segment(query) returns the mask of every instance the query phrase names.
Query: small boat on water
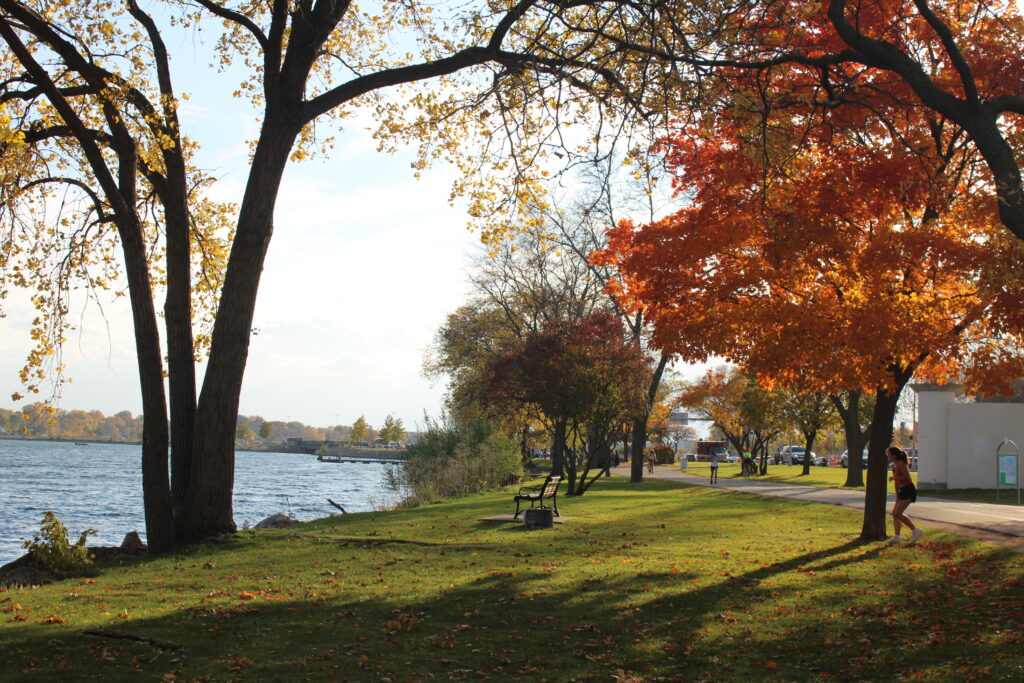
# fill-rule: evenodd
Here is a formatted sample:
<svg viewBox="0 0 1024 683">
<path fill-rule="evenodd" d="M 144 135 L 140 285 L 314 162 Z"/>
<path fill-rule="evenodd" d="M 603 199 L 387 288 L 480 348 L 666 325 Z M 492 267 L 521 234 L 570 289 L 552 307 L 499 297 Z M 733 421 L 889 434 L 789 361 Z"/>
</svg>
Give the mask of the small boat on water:
<svg viewBox="0 0 1024 683">
<path fill-rule="evenodd" d="M 79 445 L 86 446 L 91 444 L 89 442 L 77 441 L 73 443 L 76 445 Z"/>
</svg>

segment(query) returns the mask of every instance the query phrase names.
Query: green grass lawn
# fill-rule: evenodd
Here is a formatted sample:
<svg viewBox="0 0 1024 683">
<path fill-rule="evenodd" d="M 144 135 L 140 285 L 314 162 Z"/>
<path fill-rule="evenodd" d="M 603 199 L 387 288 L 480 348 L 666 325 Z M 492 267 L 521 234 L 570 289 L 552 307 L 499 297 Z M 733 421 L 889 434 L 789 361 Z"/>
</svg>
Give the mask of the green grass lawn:
<svg viewBox="0 0 1024 683">
<path fill-rule="evenodd" d="M 1002 489 L 998 494 L 992 489 L 956 489 L 947 491 L 937 491 L 929 490 L 921 493 L 922 496 L 938 498 L 961 500 L 976 502 L 1017 506 L 1017 489 Z M 1021 500 L 1024 501 L 1024 495 Z"/>
<path fill-rule="evenodd" d="M 953 681 L 975 676 L 1021 680 L 1024 675 L 1024 563 L 1020 554 L 930 529 L 921 545 L 912 548 L 856 543 L 861 518 L 857 511 L 658 481 L 636 484 L 614 477 L 600 480 L 584 498 L 559 500 L 563 515 L 574 518 L 552 529 L 527 531 L 519 524 L 484 522 L 481 517 L 512 511 L 510 492 L 494 492 L 414 509 L 340 516 L 278 531 L 243 531 L 238 539 L 39 588 L 0 592 L 0 640 L 4 680 L 336 680 L 340 681 L 499 680 L 575 681 L 892 679 L 901 676 Z M 138 642 L 83 634 L 88 630 L 152 639 Z M 435 546 L 371 542 L 391 539 L 418 540 Z"/>
<path fill-rule="evenodd" d="M 846 481 L 847 473 L 846 468 L 812 466 L 808 475 L 803 475 L 803 465 L 769 465 L 766 476 L 751 477 L 752 480 L 769 481 L 778 483 L 807 485 L 812 486 L 842 488 Z M 720 465 L 719 474 L 720 479 L 735 478 L 741 478 L 741 465 L 737 463 L 724 463 Z M 705 462 L 690 462 L 687 469 L 690 473 L 710 477 L 710 464 Z M 916 484 L 917 478 L 917 473 L 912 471 L 911 476 Z M 863 486 L 854 488 L 864 490 Z"/>
<path fill-rule="evenodd" d="M 822 487 L 845 488 L 847 469 L 836 467 L 811 467 L 809 475 L 803 475 L 803 467 L 796 465 L 769 465 L 767 476 L 750 477 L 755 480 Z M 995 489 L 957 489 L 946 491 L 927 490 L 919 492 L 921 496 L 995 504 L 1017 505 L 1017 493 L 1015 489 L 1002 489 L 997 497 Z M 725 463 L 720 466 L 719 477 L 723 479 L 734 478 L 741 478 L 741 468 L 739 464 Z M 700 462 L 688 464 L 688 471 L 699 476 L 710 477 L 710 463 Z M 916 485 L 918 478 L 918 472 L 911 472 L 912 479 Z M 851 490 L 864 490 L 862 487 L 851 487 Z"/>
</svg>

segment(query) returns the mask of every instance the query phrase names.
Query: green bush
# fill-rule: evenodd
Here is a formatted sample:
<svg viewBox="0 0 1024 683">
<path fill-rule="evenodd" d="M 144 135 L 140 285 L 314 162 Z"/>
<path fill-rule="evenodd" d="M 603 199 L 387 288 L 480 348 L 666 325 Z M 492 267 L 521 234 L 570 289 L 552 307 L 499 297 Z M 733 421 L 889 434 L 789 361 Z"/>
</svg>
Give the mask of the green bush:
<svg viewBox="0 0 1024 683">
<path fill-rule="evenodd" d="M 69 544 L 67 528 L 52 511 L 47 511 L 42 519 L 40 535 L 34 535 L 32 541 L 23 541 L 23 546 L 35 560 L 48 570 L 57 574 L 70 574 L 82 572 L 92 565 L 92 559 L 85 545 L 88 536 L 97 534 L 96 529 L 87 529 L 82 532 L 77 542 L 73 545 Z"/>
<path fill-rule="evenodd" d="M 480 416 L 459 419 L 450 417 L 440 424 L 428 419 L 428 428 L 416 444 L 410 446 L 401 467 L 391 471 L 387 484 L 394 490 L 402 492 L 407 496 L 402 505 L 410 506 L 499 487 L 517 480 L 522 471 L 522 463 L 517 446 L 497 430 L 491 422 Z"/>
</svg>

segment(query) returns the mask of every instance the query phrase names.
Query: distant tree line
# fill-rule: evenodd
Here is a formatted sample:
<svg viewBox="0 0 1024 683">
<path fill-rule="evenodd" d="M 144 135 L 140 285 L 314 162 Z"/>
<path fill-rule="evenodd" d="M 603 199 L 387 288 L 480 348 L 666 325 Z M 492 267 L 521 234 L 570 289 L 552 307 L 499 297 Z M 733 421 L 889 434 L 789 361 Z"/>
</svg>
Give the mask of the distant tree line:
<svg viewBox="0 0 1024 683">
<path fill-rule="evenodd" d="M 293 438 L 299 438 L 310 441 L 393 442 L 405 441 L 407 437 L 401 419 L 389 414 L 379 430 L 375 429 L 361 416 L 351 425 L 338 425 L 326 427 L 318 427 L 310 426 L 298 421 L 269 421 L 260 416 L 249 416 L 239 415 L 236 432 L 237 439 L 241 441 L 252 441 L 258 439 L 265 441 L 283 441 Z"/>
<path fill-rule="evenodd" d="M 58 439 L 91 439 L 140 441 L 142 432 L 143 415 L 134 416 L 127 409 L 108 416 L 98 410 L 67 410 L 49 407 L 39 401 L 14 410 L 0 408 L 0 430 L 9 434 Z M 284 441 L 290 438 L 327 441 L 404 441 L 407 437 L 401 419 L 388 415 L 380 430 L 374 430 L 361 416 L 355 423 L 359 427 L 357 439 L 352 426 L 340 425 L 316 427 L 297 421 L 268 420 L 261 416 L 247 416 L 239 415 L 236 433 L 239 441 Z"/>
<path fill-rule="evenodd" d="M 312 441 L 321 440 L 345 440 L 352 430 L 351 426 L 339 425 L 326 427 L 317 427 L 305 424 L 299 421 L 266 420 L 263 416 L 250 416 L 238 415 L 236 434 L 239 441 L 252 441 L 258 439 L 265 441 L 284 441 L 290 438 L 299 438 Z"/>
<path fill-rule="evenodd" d="M 19 410 L 0 409 L 0 426 L 5 432 L 43 438 L 68 439 L 95 439 L 136 441 L 140 439 L 143 425 L 143 415 L 133 416 L 131 412 L 126 410 L 118 412 L 111 416 L 105 416 L 101 411 L 69 410 L 48 407 L 39 402 L 26 405 Z"/>
</svg>

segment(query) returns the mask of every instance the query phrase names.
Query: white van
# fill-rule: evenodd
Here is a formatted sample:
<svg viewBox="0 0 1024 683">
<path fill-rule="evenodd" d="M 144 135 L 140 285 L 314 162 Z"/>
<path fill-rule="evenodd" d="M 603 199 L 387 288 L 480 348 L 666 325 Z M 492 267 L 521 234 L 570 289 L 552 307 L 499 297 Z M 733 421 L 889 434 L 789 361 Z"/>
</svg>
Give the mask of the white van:
<svg viewBox="0 0 1024 683">
<path fill-rule="evenodd" d="M 779 454 L 782 460 L 783 464 L 790 465 L 804 465 L 805 450 L 804 446 L 788 445 L 780 449 Z M 815 452 L 810 452 L 810 464 L 815 465 L 818 460 Z"/>
</svg>

